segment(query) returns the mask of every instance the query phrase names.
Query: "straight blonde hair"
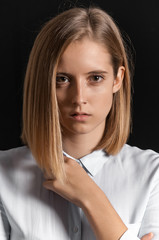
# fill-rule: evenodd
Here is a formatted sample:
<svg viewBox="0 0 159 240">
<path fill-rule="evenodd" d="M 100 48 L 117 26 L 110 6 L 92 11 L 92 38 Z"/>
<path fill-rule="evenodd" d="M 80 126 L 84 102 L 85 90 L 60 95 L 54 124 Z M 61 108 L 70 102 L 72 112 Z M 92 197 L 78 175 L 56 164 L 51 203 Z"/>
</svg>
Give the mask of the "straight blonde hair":
<svg viewBox="0 0 159 240">
<path fill-rule="evenodd" d="M 110 53 L 114 72 L 114 76 L 116 76 L 119 66 L 125 66 L 125 73 L 122 86 L 118 92 L 114 94 L 112 107 L 107 117 L 107 122 L 103 137 L 94 150 L 99 149 L 103 149 L 109 154 L 117 154 L 128 139 L 130 128 L 131 114 L 130 116 L 131 100 L 131 85 L 130 74 L 126 50 L 124 46 L 124 42 L 117 26 L 110 16 L 102 10 L 94 7 L 86 8 L 74 8 L 66 11 L 58 15 L 46 23 L 38 35 L 35 41 L 30 55 L 25 78 L 24 87 L 23 110 L 23 119 L 22 140 L 30 149 L 40 168 L 44 170 L 50 177 L 54 177 L 62 180 L 65 176 L 64 165 L 64 160 L 62 152 L 62 139 L 61 128 L 59 120 L 59 112 L 56 94 L 56 71 L 60 58 L 67 47 L 71 42 L 80 40 L 84 37 L 88 37 L 100 44 L 104 45 Z"/>
</svg>

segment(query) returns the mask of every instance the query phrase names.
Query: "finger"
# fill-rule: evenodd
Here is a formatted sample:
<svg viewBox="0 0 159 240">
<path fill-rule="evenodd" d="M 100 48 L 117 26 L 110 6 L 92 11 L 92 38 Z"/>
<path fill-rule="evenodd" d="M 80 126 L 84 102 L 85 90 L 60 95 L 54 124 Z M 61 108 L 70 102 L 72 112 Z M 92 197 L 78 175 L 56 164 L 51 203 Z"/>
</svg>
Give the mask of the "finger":
<svg viewBox="0 0 159 240">
<path fill-rule="evenodd" d="M 43 185 L 46 189 L 50 190 L 54 188 L 53 187 L 52 180 L 48 180 L 44 182 L 43 181 Z"/>
<path fill-rule="evenodd" d="M 54 179 L 56 180 L 47 180 L 43 182 L 43 186 L 47 189 L 50 190 L 58 192 L 56 191 L 62 191 L 64 189 L 65 185 L 64 183 L 59 181 L 60 180 Z"/>
<path fill-rule="evenodd" d="M 56 193 L 62 197 L 65 198 L 65 194 L 64 194 L 66 189 L 68 188 L 64 186 L 66 185 L 61 184 L 59 181 L 55 180 L 53 181 L 45 181 L 43 184 L 44 188 L 46 188 L 48 190 L 52 191 Z"/>
<path fill-rule="evenodd" d="M 65 163 L 76 162 L 74 159 L 69 158 L 64 155 L 64 161 Z"/>
<path fill-rule="evenodd" d="M 55 178 L 53 174 L 51 173 L 49 173 L 44 170 L 43 173 L 44 178 L 47 180 L 54 180 Z"/>
<path fill-rule="evenodd" d="M 51 180 L 52 179 L 48 174 L 44 172 L 44 178 L 48 180 Z"/>
<path fill-rule="evenodd" d="M 145 235 L 140 239 L 143 240 L 151 240 L 153 237 L 154 236 L 153 233 L 150 233 Z"/>
<path fill-rule="evenodd" d="M 67 162 L 68 160 L 68 156 L 67 158 L 64 154 L 64 162 Z"/>
</svg>

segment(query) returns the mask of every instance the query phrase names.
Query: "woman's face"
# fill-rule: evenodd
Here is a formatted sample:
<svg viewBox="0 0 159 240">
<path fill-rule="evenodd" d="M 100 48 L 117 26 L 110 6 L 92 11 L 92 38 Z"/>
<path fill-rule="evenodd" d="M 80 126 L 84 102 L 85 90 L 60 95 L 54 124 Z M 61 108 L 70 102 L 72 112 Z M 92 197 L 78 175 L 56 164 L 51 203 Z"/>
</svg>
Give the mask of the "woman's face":
<svg viewBox="0 0 159 240">
<path fill-rule="evenodd" d="M 121 86 L 124 73 L 124 67 L 121 66 L 116 77 L 114 77 L 113 68 L 111 62 L 111 57 L 106 48 L 102 45 L 85 37 L 83 40 L 74 42 L 69 45 L 63 54 L 59 63 L 57 71 L 56 86 L 57 99 L 60 111 L 60 120 L 64 134 L 68 136 L 73 134 L 88 134 L 97 133 L 102 135 L 106 124 L 106 118 L 111 108 L 112 104 L 113 94 L 119 90 Z"/>
</svg>

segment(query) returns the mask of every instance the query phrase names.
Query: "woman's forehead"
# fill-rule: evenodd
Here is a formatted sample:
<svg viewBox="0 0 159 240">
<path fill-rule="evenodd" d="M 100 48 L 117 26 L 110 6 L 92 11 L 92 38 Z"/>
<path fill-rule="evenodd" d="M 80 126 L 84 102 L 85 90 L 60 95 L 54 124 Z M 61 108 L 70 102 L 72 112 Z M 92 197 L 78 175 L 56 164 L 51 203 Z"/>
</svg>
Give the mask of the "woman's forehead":
<svg viewBox="0 0 159 240">
<path fill-rule="evenodd" d="M 66 70 L 71 67 L 77 69 L 81 67 L 87 67 L 100 69 L 101 67 L 103 68 L 108 65 L 111 65 L 111 57 L 106 47 L 99 43 L 86 38 L 82 40 L 73 42 L 67 47 L 62 55 L 58 65 L 58 71 L 62 68 Z"/>
</svg>

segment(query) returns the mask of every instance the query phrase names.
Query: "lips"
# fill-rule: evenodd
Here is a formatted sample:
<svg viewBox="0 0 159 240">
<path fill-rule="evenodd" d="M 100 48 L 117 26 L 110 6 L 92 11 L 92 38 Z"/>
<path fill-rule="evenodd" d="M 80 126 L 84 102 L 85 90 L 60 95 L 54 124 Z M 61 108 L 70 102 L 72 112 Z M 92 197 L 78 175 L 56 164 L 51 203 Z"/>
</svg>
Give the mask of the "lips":
<svg viewBox="0 0 159 240">
<path fill-rule="evenodd" d="M 84 112 L 73 112 L 75 113 L 71 113 L 70 115 L 72 119 L 79 121 L 85 121 L 92 115 Z"/>
<path fill-rule="evenodd" d="M 75 113 L 71 113 L 72 118 L 74 116 L 90 116 L 90 114 L 83 112 L 73 112 Z"/>
</svg>

